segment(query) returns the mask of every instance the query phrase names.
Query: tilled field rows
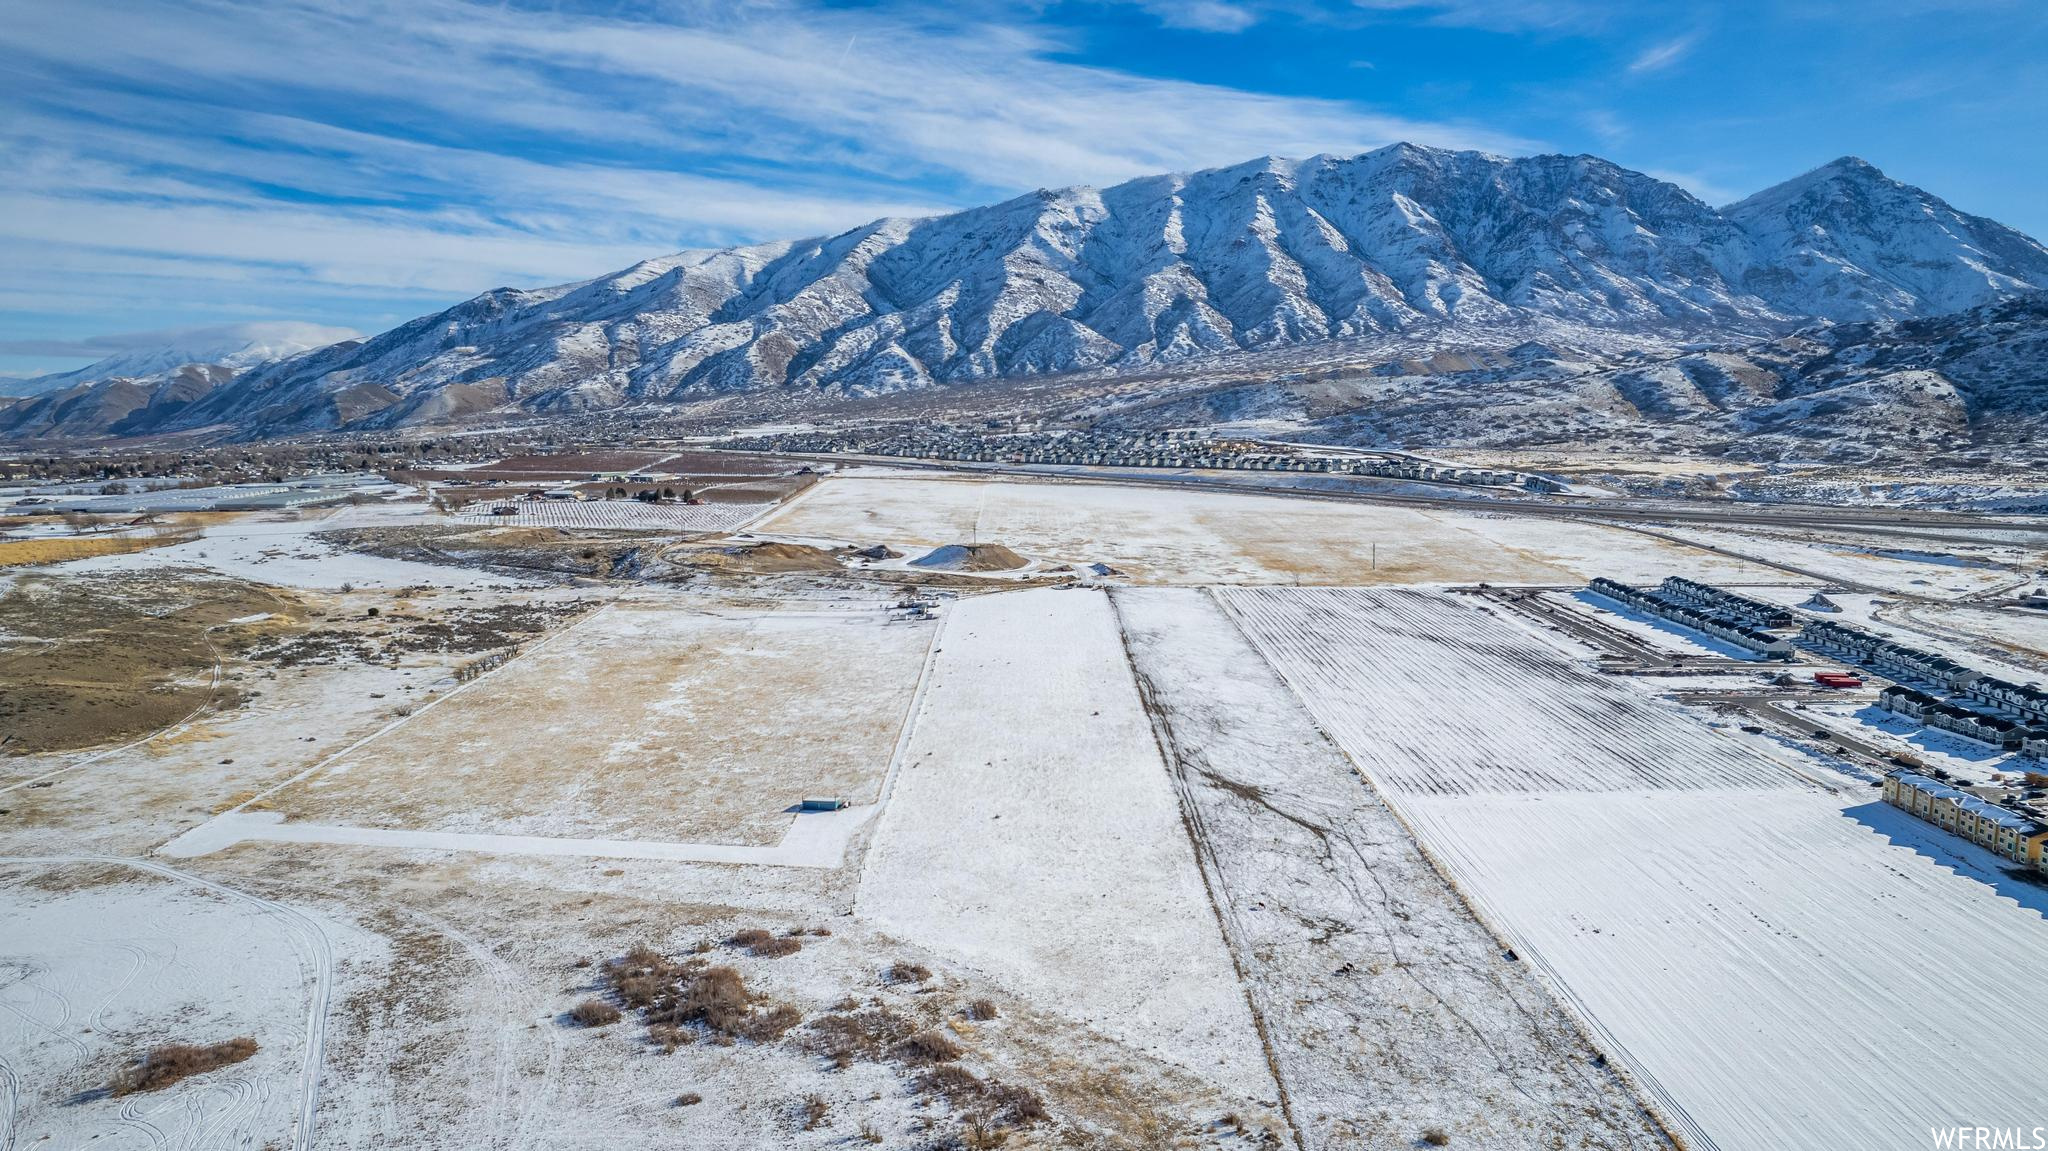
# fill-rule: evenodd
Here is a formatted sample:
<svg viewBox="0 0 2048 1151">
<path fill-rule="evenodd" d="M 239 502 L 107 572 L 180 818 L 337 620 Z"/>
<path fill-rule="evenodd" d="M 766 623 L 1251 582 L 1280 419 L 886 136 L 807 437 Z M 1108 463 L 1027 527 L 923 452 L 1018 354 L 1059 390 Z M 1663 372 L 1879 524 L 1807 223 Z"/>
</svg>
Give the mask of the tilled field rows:
<svg viewBox="0 0 2048 1151">
<path fill-rule="evenodd" d="M 697 532 L 728 531 L 743 525 L 774 505 L 766 503 L 649 504 L 634 500 L 592 501 L 520 501 L 490 500 L 466 505 L 459 514 L 460 519 L 509 526 L 523 526 L 661 529 Z M 502 506 L 515 507 L 516 514 L 494 515 L 490 509 Z"/>
<path fill-rule="evenodd" d="M 1613 683 L 1480 606 L 1444 594 L 1392 589 L 1246 588 L 1218 592 L 1226 606 L 1329 731 L 1381 785 L 1412 794 L 1473 794 L 1511 792 L 1595 792 L 1644 789 L 1777 788 L 1799 786 L 1797 777 L 1688 717 L 1677 706 Z"/>
</svg>

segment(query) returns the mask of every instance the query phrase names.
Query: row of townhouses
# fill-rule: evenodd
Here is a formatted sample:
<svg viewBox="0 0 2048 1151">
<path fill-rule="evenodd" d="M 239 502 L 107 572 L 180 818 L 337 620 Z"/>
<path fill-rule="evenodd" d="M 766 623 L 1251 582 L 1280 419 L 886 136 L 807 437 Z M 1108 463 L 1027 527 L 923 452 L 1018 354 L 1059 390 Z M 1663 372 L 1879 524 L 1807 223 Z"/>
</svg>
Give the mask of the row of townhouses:
<svg viewBox="0 0 2048 1151">
<path fill-rule="evenodd" d="M 1923 775 L 1901 769 L 1888 773 L 1883 784 L 1884 801 L 1989 849 L 2010 860 L 2048 872 L 2048 859 L 2044 859 L 2044 845 L 2048 845 L 2048 824 L 2036 810 L 2009 799 L 2001 804 Z"/>
<path fill-rule="evenodd" d="M 1894 685 L 1879 692 L 1879 707 L 1913 721 L 2003 749 L 2020 751 L 2038 755 L 2048 750 L 2048 728 L 2029 727 L 2017 722 L 1956 705 L 1924 692 L 1902 685 Z"/>
<path fill-rule="evenodd" d="M 1604 577 L 1592 580 L 1590 591 L 1631 607 L 1672 621 L 1727 641 L 1763 657 L 1789 659 L 1795 652 L 1791 638 L 1769 633 L 1734 615 L 1699 607 L 1658 590 L 1638 588 Z"/>
<path fill-rule="evenodd" d="M 1665 579 L 1657 589 L 1662 596 L 1708 610 L 1735 617 L 1759 629 L 1777 629 L 1794 627 L 1797 619 L 1789 608 L 1760 601 L 1686 578 L 1673 576 Z"/>
<path fill-rule="evenodd" d="M 1855 663 L 1895 679 L 1927 681 L 1950 691 L 1961 691 L 1983 677 L 1982 673 L 1935 653 L 1913 648 L 1860 629 L 1831 621 L 1815 621 L 1805 625 L 1799 636 L 1799 645 L 1833 657 Z"/>
</svg>

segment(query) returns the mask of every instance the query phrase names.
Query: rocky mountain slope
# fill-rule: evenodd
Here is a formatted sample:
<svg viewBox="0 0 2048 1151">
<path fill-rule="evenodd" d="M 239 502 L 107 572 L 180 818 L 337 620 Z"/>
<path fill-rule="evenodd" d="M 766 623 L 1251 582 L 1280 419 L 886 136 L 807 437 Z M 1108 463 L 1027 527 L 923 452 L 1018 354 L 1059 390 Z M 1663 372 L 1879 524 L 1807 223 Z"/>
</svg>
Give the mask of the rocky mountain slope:
<svg viewBox="0 0 2048 1151">
<path fill-rule="evenodd" d="M 1816 321 L 1875 321 L 1921 316 L 1997 300 L 2048 283 L 2048 250 L 2022 234 L 1956 210 L 1855 160 L 1839 161 L 1719 212 L 1673 185 L 1590 156 L 1512 159 L 1399 145 L 1353 157 L 1265 158 L 1234 167 L 1039 193 L 942 217 L 882 220 L 833 237 L 667 256 L 585 283 L 535 290 L 499 289 L 367 340 L 345 342 L 249 370 L 192 395 L 148 399 L 105 428 L 80 419 L 27 423 L 0 411 L 0 428 L 79 434 L 225 426 L 246 434 L 439 422 L 498 408 L 554 413 L 742 394 L 860 396 L 1044 374 L 1148 371 L 1258 352 L 1514 327 L 1624 333 L 1639 342 L 1763 339 Z"/>
<path fill-rule="evenodd" d="M 1643 347 L 1569 348 L 1538 338 L 1447 347 L 1258 379 L 1255 374 L 1172 392 L 1088 402 L 1094 420 L 1140 428 L 1243 424 L 1294 437 L 1367 445 L 1461 445 L 1498 448 L 1577 447 L 1639 453 L 1703 453 L 1749 459 L 1915 463 L 1937 458 L 2048 461 L 2048 293 L 2031 292 L 1942 316 L 1814 326 L 1769 341 L 1658 352 Z"/>
<path fill-rule="evenodd" d="M 0 400 L 0 432 L 17 436 L 121 434 L 161 424 L 194 401 L 250 369 L 360 335 L 354 330 L 300 322 L 251 322 L 162 333 L 162 340 L 135 338 L 136 346 L 77 369 L 19 380 L 0 381 L 0 394 L 27 397 L 9 407 Z"/>
</svg>

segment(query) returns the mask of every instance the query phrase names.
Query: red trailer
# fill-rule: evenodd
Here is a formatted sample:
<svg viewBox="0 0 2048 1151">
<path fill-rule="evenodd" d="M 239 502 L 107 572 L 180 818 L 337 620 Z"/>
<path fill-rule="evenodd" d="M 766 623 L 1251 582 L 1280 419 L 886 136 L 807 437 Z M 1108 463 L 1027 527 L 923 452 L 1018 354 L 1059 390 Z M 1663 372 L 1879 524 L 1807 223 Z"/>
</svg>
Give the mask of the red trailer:
<svg viewBox="0 0 2048 1151">
<path fill-rule="evenodd" d="M 1813 673 L 1813 681 L 1823 687 L 1842 689 L 1863 687 L 1864 680 L 1856 675 L 1844 672 L 1821 671 Z"/>
</svg>

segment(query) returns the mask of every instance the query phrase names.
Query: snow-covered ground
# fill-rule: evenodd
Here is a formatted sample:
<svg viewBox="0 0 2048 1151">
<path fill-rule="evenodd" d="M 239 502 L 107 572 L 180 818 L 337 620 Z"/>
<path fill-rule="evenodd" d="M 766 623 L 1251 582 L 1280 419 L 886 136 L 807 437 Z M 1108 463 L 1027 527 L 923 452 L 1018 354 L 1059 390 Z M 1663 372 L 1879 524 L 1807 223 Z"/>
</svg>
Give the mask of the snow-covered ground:
<svg viewBox="0 0 2048 1151">
<path fill-rule="evenodd" d="M 395 832 L 774 848 L 791 832 L 788 810 L 805 796 L 836 796 L 859 806 L 874 804 L 933 632 L 931 624 L 891 621 L 879 609 L 710 613 L 694 603 L 649 598 L 591 613 L 499 668 L 422 708 L 263 800 L 273 810 L 332 830 L 306 837 L 333 843 L 351 827 Z M 249 828 L 253 838 L 276 838 L 288 829 Z"/>
<path fill-rule="evenodd" d="M 905 552 L 964 542 L 1002 543 L 1022 553 L 1080 565 L 1104 561 L 1142 584 L 1289 583 L 1336 585 L 1469 583 L 1572 585 L 1602 574 L 1644 579 L 1705 572 L 1731 581 L 1782 582 L 1782 573 L 1600 525 L 1334 501 L 1089 483 L 1029 482 L 867 470 L 822 481 L 799 502 L 762 520 L 758 530 L 778 537 L 866 544 L 883 541 Z"/>
<path fill-rule="evenodd" d="M 362 942 L 303 913 L 178 874 L 82 859 L 0 860 L 0 924 L 0 1122 L 0 1148 L 155 1148 L 200 1151 L 231 1147 L 311 1148 L 323 1037 L 337 973 L 336 935 Z M 155 1044 L 170 1041 L 207 1045 L 241 1037 L 257 1041 L 254 1057 L 166 1092 L 112 1097 L 105 1089 L 113 1075 Z"/>
<path fill-rule="evenodd" d="M 1112 593 L 1132 659 L 1171 757 L 1186 809 L 1293 1114 L 1310 1147 L 1410 1146 L 1427 1130 L 1440 1127 L 1459 1146 L 1545 1149 L 1561 1134 L 1609 1149 L 1663 1145 L 1622 1081 L 1595 1063 L 1598 1057 L 1529 965 L 1513 961 L 1420 851 L 1409 833 L 1204 590 L 1122 589 Z"/>
<path fill-rule="evenodd" d="M 720 532 L 739 528 L 776 505 L 769 503 L 648 504 L 637 500 L 572 501 L 508 499 L 480 501 L 463 506 L 456 518 L 462 522 L 485 522 L 499 527 L 540 526 L 574 528 L 657 529 L 687 532 Z M 493 508 L 512 507 L 514 514 L 496 515 Z"/>
<path fill-rule="evenodd" d="M 196 540 L 144 551 L 69 561 L 46 569 L 54 573 L 147 572 L 177 567 L 205 569 L 224 575 L 288 588 L 333 590 L 347 585 L 360 588 L 523 586 L 514 578 L 467 568 L 383 558 L 340 549 L 313 537 L 314 533 L 346 527 L 413 522 L 427 517 L 421 506 L 400 504 L 379 508 L 352 508 L 334 513 L 255 513 L 208 525 Z"/>
<path fill-rule="evenodd" d="M 858 913 L 887 932 L 946 954 L 1040 1004 L 1195 1073 L 1243 1099 L 1272 1099 L 1273 1083 L 1190 845 L 1157 744 L 1132 681 L 1110 605 L 1102 592 L 1050 589 L 971 599 L 952 608 L 862 877 Z"/>
<path fill-rule="evenodd" d="M 1959 1122 L 2028 1126 L 2040 1121 L 2037 1076 L 2015 1047 L 1991 1038 L 2013 1027 L 2012 1004 L 1989 989 L 2026 985 L 2048 939 L 2048 890 L 2004 875 L 1989 855 L 1887 806 L 1865 785 L 1820 786 L 1824 771 L 1795 772 L 1777 758 L 1795 753 L 1707 728 L 1694 713 L 1660 702 L 1624 704 L 1598 678 L 1531 648 L 1534 637 L 1449 597 L 1419 593 L 1265 589 L 1228 592 L 1226 601 L 1331 734 L 1374 779 L 1521 955 L 1544 968 L 1696 1148 L 1918 1147 L 1929 1126 Z"/>
<path fill-rule="evenodd" d="M 1580 583 L 1602 576 L 1628 583 L 1656 583 L 1675 574 L 1721 584 L 1778 583 L 1788 578 L 1785 573 L 1730 557 L 1705 552 L 1623 529 L 1570 520 L 1501 513 L 1458 516 L 1455 522 L 1463 529 L 1574 572 Z"/>
<path fill-rule="evenodd" d="M 1683 525 L 1660 527 L 1667 534 L 1720 548 L 1736 554 L 1783 564 L 1821 577 L 1934 598 L 1957 598 L 2013 583 L 2022 573 L 1998 565 L 1998 559 L 2018 557 L 2013 548 L 1989 548 L 1982 559 L 1960 553 L 1922 553 L 1861 541 L 1748 530 L 1739 531 Z M 1778 579 L 1760 582 L 1785 582 L 1782 572 Z"/>
</svg>

